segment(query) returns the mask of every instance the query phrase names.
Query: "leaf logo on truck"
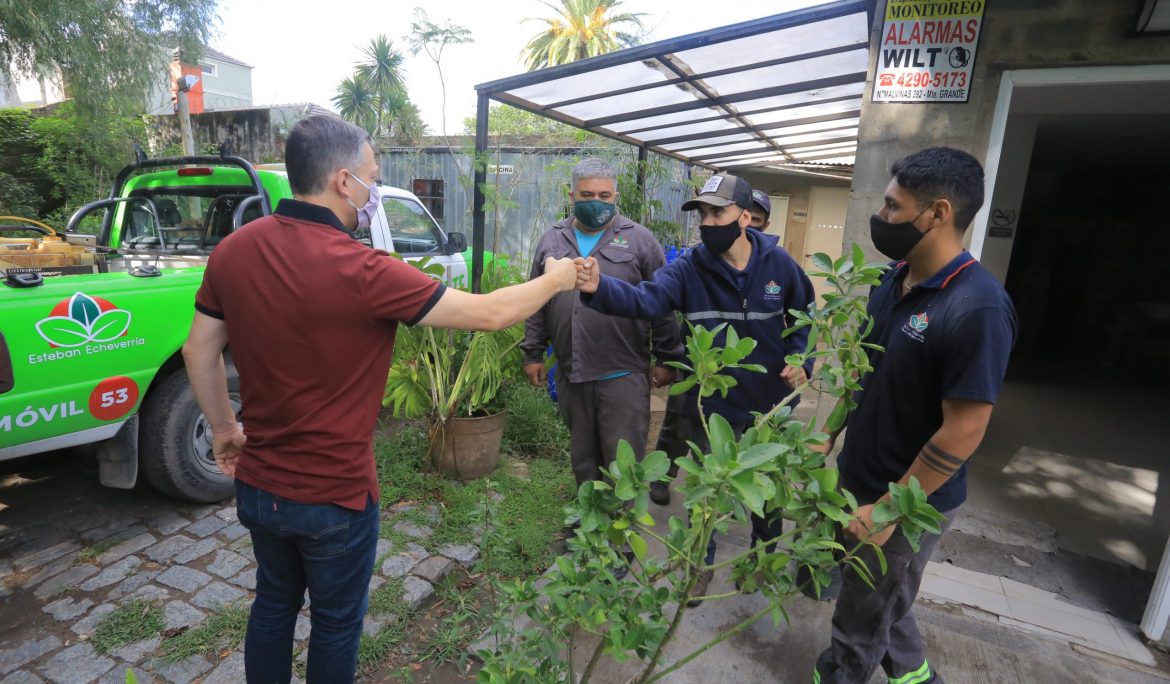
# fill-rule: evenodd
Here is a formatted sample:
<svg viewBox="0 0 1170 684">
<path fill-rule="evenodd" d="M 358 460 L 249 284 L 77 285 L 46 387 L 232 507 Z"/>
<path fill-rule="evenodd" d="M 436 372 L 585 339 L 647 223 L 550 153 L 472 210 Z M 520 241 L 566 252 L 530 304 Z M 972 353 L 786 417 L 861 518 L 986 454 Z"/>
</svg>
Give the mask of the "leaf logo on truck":
<svg viewBox="0 0 1170 684">
<path fill-rule="evenodd" d="M 37 332 L 54 348 L 73 348 L 96 342 L 110 342 L 127 334 L 132 317 L 130 312 L 119 308 L 107 300 L 77 292 L 69 298 L 60 302 L 53 308 L 49 317 L 43 319 L 36 324 Z"/>
</svg>

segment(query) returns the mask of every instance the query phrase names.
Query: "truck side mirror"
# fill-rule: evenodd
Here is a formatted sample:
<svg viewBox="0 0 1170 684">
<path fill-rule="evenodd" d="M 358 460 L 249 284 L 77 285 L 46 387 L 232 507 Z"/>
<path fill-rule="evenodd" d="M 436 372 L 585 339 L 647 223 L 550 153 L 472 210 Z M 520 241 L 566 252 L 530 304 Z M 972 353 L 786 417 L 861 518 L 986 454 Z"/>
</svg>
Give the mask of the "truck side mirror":
<svg viewBox="0 0 1170 684">
<path fill-rule="evenodd" d="M 467 241 L 465 235 L 460 232 L 447 233 L 447 245 L 449 253 L 461 253 L 467 249 Z"/>
</svg>

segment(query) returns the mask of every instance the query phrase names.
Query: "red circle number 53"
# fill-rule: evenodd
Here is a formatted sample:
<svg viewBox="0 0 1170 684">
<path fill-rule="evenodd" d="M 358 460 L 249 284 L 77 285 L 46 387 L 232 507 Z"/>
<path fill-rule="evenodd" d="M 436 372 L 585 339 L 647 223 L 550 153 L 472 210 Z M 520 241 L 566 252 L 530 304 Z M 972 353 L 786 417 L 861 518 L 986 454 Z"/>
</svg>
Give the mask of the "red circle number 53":
<svg viewBox="0 0 1170 684">
<path fill-rule="evenodd" d="M 108 421 L 120 418 L 131 412 L 137 403 L 139 396 L 139 389 L 136 383 L 130 377 L 118 376 L 105 379 L 98 384 L 91 394 L 88 402 L 90 413 L 98 419 Z"/>
</svg>

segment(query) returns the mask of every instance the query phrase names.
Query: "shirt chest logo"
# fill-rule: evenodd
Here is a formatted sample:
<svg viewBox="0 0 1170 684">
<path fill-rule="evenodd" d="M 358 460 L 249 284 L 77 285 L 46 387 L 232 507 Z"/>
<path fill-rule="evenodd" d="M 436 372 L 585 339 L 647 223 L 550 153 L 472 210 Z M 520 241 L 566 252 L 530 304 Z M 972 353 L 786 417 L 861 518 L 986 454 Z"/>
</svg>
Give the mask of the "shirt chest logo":
<svg viewBox="0 0 1170 684">
<path fill-rule="evenodd" d="M 625 249 L 629 249 L 629 241 L 619 236 L 615 236 L 611 243 L 614 246 Z"/>
<path fill-rule="evenodd" d="M 768 282 L 764 287 L 764 300 L 772 300 L 781 299 L 782 287 L 773 280 Z"/>
<path fill-rule="evenodd" d="M 925 338 L 924 333 L 928 327 L 929 323 L 929 318 L 926 312 L 922 312 L 917 314 L 912 314 L 902 328 L 902 332 L 909 337 L 919 342 L 925 342 Z"/>
</svg>

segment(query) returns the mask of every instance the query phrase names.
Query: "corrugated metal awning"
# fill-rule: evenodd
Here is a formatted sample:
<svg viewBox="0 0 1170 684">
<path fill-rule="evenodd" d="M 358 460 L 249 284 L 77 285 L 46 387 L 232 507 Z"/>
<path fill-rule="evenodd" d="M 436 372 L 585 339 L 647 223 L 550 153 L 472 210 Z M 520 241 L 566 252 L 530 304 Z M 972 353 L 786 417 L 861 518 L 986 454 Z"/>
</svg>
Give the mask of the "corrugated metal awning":
<svg viewBox="0 0 1170 684">
<path fill-rule="evenodd" d="M 475 86 L 479 95 L 683 161 L 719 169 L 808 163 L 853 164 L 860 112 L 867 71 L 872 0 L 843 0 L 836 2 L 640 46 L 552 68 L 527 73 Z"/>
</svg>

